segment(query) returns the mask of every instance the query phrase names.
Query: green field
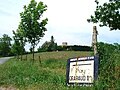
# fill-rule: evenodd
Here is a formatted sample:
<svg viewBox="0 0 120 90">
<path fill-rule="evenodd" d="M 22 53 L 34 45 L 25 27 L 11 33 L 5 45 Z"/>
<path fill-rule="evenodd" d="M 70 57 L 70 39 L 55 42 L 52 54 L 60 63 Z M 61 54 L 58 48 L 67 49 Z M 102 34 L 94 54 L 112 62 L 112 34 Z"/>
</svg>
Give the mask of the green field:
<svg viewBox="0 0 120 90">
<path fill-rule="evenodd" d="M 69 90 L 79 90 L 77 89 L 86 90 L 90 89 L 92 90 L 94 88 L 84 87 L 72 87 L 74 86 L 68 87 L 66 85 L 66 69 L 67 59 L 75 57 L 90 56 L 91 56 L 91 52 L 86 52 L 66 51 L 63 51 L 59 52 L 50 52 L 36 53 L 35 55 L 35 59 L 34 63 L 30 60 L 32 60 L 32 56 L 31 54 L 27 55 L 28 58 L 26 62 L 25 60 L 21 61 L 16 59 L 12 59 L 7 62 L 4 64 L 0 65 L 0 86 L 3 87 L 10 87 L 22 90 Z M 41 59 L 41 63 L 39 60 L 39 55 Z M 26 55 L 22 58 L 25 59 Z"/>
<path fill-rule="evenodd" d="M 32 54 L 28 54 L 27 57 L 27 61 L 25 60 L 26 56 L 26 55 L 23 56 L 23 60 L 22 61 L 14 58 L 1 65 L 0 64 L 0 90 L 1 90 L 1 88 L 7 88 L 7 90 L 11 89 L 12 88 L 14 90 L 103 90 L 105 89 L 100 89 L 104 87 L 104 86 L 102 82 L 105 82 L 105 80 L 98 82 L 97 81 L 95 86 L 87 87 L 82 87 L 76 86 L 78 87 L 70 86 L 71 87 L 66 86 L 66 68 L 67 60 L 70 58 L 76 57 L 91 56 L 92 54 L 92 52 L 88 52 L 70 51 L 62 51 L 58 52 L 49 52 L 35 53 L 35 60 L 33 64 L 32 58 Z M 115 86 L 115 87 L 108 90 L 120 90 L 119 83 L 120 85 L 120 78 L 119 80 L 120 74 L 120 56 L 119 54 L 115 54 L 115 57 L 113 58 L 115 61 L 115 74 L 111 74 L 115 76 L 115 79 L 111 79 L 113 78 L 109 79 L 112 80 L 116 83 L 111 84 Z M 104 79 L 108 80 L 107 77 Z M 39 55 L 40 57 L 40 62 L 39 59 Z M 105 67 L 106 66 L 102 67 L 105 68 Z M 106 63 L 108 63 L 107 61 Z"/>
</svg>

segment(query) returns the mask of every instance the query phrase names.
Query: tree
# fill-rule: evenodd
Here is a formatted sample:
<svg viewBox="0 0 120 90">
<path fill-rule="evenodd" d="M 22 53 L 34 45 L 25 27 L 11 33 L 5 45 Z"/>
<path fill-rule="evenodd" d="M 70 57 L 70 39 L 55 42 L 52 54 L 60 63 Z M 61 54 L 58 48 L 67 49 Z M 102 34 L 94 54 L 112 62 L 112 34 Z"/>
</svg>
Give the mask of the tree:
<svg viewBox="0 0 120 90">
<path fill-rule="evenodd" d="M 42 44 L 42 46 L 37 50 L 40 51 L 50 51 L 50 42 L 46 41 L 46 42 Z"/>
<path fill-rule="evenodd" d="M 41 51 L 56 51 L 57 49 L 57 43 L 53 42 L 55 41 L 53 36 L 51 36 L 51 40 L 48 42 L 47 40 L 45 43 L 44 42 L 42 46 L 38 48 L 39 53 Z"/>
<path fill-rule="evenodd" d="M 21 49 L 20 44 L 18 40 L 16 40 L 15 40 L 13 45 L 12 43 L 11 52 L 15 55 L 16 55 L 19 60 L 19 56 L 21 53 Z"/>
<path fill-rule="evenodd" d="M 12 39 L 6 34 L 5 33 L 2 37 L 1 39 L 0 37 L 0 54 L 3 56 L 8 56 L 12 53 L 10 52 L 11 50 L 11 41 Z"/>
<path fill-rule="evenodd" d="M 22 32 L 22 28 L 21 30 L 19 26 L 16 32 L 14 31 L 13 30 L 14 37 L 13 35 L 14 43 L 12 46 L 12 52 L 18 56 L 18 59 L 20 54 L 21 56 L 21 61 L 22 59 L 22 55 L 24 54 L 25 50 L 25 48 L 24 48 L 26 40 L 25 41 L 23 30 Z"/>
<path fill-rule="evenodd" d="M 43 14 L 47 9 L 47 5 L 44 5 L 43 2 L 39 2 L 37 5 L 37 2 L 35 0 L 31 0 L 30 4 L 28 6 L 24 6 L 24 12 L 20 13 L 21 19 L 20 26 L 23 31 L 27 41 L 31 44 L 32 48 L 33 56 L 33 62 L 34 60 L 34 49 L 36 45 L 37 47 L 37 45 L 40 41 L 40 40 L 45 34 L 44 32 L 48 30 L 45 28 L 45 27 L 47 23 L 48 19 L 47 18 L 42 20 L 41 17 L 42 19 Z"/>
<path fill-rule="evenodd" d="M 97 4 L 96 9 L 96 11 L 95 11 L 93 16 L 92 14 L 90 19 L 88 19 L 88 22 L 99 23 L 101 23 L 98 25 L 102 26 L 106 26 L 110 28 L 110 30 L 120 30 L 120 0 L 109 0 L 108 4 L 107 2 L 102 5 L 101 6 L 97 0 L 95 0 L 96 4 Z"/>
<path fill-rule="evenodd" d="M 50 51 L 56 51 L 57 49 L 57 43 L 53 42 L 55 41 L 53 36 L 51 36 L 50 45 Z"/>
</svg>

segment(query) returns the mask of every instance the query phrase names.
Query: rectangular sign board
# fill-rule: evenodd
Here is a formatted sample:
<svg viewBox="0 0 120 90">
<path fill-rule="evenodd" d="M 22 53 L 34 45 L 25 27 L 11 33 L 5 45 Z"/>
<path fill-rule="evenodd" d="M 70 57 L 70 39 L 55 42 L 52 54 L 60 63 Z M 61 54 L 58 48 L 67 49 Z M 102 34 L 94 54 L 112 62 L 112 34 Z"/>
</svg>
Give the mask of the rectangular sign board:
<svg viewBox="0 0 120 90">
<path fill-rule="evenodd" d="M 72 85 L 76 84 L 80 85 L 78 84 L 82 85 L 85 84 L 83 85 L 88 85 L 93 84 L 94 80 L 98 79 L 97 78 L 98 70 L 98 56 L 90 56 L 92 57 L 88 57 L 74 58 L 68 59 L 67 64 L 66 75 L 67 81 L 67 85 Z"/>
</svg>

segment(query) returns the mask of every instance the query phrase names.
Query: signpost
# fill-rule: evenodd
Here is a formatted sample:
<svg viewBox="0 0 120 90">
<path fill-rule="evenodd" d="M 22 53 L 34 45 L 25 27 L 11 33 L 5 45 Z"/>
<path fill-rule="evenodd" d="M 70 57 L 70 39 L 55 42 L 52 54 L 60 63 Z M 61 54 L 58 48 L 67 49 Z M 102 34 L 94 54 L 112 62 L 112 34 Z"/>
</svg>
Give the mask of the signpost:
<svg viewBox="0 0 120 90">
<path fill-rule="evenodd" d="M 67 76 L 67 83 L 68 87 L 70 85 L 92 85 L 94 81 L 95 80 L 97 79 L 98 71 L 98 56 L 92 56 L 90 57 L 86 57 L 76 58 L 72 58 L 68 60 L 67 65 L 66 78 Z"/>
</svg>

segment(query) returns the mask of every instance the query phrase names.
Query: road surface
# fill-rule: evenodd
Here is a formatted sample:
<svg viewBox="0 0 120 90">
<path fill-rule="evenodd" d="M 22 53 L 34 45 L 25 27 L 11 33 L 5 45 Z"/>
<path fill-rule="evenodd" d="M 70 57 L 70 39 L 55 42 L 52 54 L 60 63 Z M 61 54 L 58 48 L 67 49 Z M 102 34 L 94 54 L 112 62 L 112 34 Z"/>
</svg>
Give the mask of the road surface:
<svg viewBox="0 0 120 90">
<path fill-rule="evenodd" d="M 9 60 L 9 59 L 13 57 L 2 57 L 4 58 L 0 58 L 0 64 L 2 64 Z"/>
</svg>

